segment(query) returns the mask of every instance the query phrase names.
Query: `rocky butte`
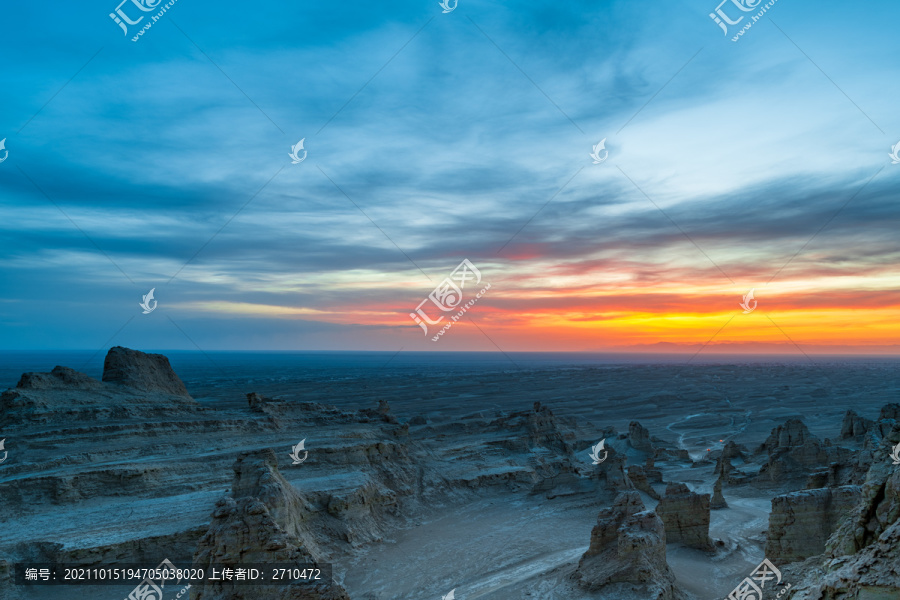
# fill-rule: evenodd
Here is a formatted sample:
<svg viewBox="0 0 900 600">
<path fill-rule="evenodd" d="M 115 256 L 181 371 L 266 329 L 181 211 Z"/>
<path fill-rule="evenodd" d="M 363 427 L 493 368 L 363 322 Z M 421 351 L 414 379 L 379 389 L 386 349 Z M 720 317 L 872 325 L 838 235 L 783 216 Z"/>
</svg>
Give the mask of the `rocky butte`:
<svg viewBox="0 0 900 600">
<path fill-rule="evenodd" d="M 694 493 L 684 483 L 670 483 L 667 487 L 665 496 L 659 502 L 656 509 L 664 524 L 667 538 L 669 542 L 678 542 L 697 549 L 707 551 L 713 550 L 713 544 L 709 535 L 710 515 L 710 495 Z"/>
<path fill-rule="evenodd" d="M 637 492 L 631 491 L 619 494 L 610 509 L 601 510 L 590 536 L 590 546 L 579 562 L 575 575 L 580 585 L 592 591 L 604 590 L 607 594 L 619 594 L 623 591 L 636 592 L 648 600 L 672 600 L 680 597 L 675 588 L 675 578 L 666 561 L 666 531 L 662 520 L 653 511 L 647 510 Z"/>
</svg>

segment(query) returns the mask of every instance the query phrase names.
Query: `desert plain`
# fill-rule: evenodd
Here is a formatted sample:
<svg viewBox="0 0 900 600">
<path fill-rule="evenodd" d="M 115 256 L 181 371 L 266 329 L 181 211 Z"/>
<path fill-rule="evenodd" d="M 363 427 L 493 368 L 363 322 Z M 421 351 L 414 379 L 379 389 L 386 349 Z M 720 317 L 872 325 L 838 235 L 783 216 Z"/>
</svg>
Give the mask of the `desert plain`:
<svg viewBox="0 0 900 600">
<path fill-rule="evenodd" d="M 0 466 L 0 599 L 126 598 L 133 586 L 23 586 L 13 584 L 13 565 L 29 561 L 107 565 L 172 561 L 179 564 L 304 561 L 331 564 L 335 581 L 320 585 L 264 586 L 194 585 L 183 593 L 195 600 L 282 599 L 418 600 L 423 598 L 581 600 L 724 599 L 767 559 L 780 577 L 761 581 L 765 598 L 888 600 L 900 598 L 900 474 L 890 455 L 900 441 L 897 363 L 886 359 L 763 360 L 704 363 L 539 366 L 498 363 L 490 368 L 383 368 L 340 373 L 320 371 L 251 379 L 232 369 L 215 378 L 180 377 L 164 356 L 117 347 L 109 350 L 99 379 L 61 365 L 25 375 L 0 397 L 0 433 L 9 456 Z M 297 465 L 290 454 L 302 439 L 307 457 Z M 166 586 L 164 600 L 171 600 L 185 587 Z"/>
</svg>

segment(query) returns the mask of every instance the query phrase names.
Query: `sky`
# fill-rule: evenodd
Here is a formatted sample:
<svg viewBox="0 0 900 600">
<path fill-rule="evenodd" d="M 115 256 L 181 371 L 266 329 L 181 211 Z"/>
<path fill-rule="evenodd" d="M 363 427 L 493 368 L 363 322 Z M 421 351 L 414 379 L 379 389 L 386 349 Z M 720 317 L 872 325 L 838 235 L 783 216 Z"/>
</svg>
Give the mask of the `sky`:
<svg viewBox="0 0 900 600">
<path fill-rule="evenodd" d="M 88 1 L 75 4 L 6 3 L 0 24 L 3 82 L 0 118 L 0 226 L 0 350 L 101 349 L 118 344 L 141 349 L 238 350 L 706 351 L 897 354 L 900 319 L 898 165 L 889 156 L 900 139 L 900 72 L 895 43 L 900 4 L 884 0 L 866 3 L 728 0 L 719 8 L 732 22 L 726 33 L 712 20 L 716 0 L 521 2 L 460 1 L 447 13 L 437 1 L 313 3 L 192 0 L 160 0 Z M 118 7 L 128 19 L 127 33 L 110 17 Z M 416 324 L 417 307 L 436 324 Z M 464 259 L 479 272 L 455 272 Z"/>
</svg>

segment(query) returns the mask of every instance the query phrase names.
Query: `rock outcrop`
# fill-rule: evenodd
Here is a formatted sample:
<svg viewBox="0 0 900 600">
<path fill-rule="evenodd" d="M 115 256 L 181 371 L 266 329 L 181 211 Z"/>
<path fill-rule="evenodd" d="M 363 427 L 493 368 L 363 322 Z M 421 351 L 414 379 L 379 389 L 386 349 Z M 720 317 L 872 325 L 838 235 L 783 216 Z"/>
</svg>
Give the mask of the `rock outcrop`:
<svg viewBox="0 0 900 600">
<path fill-rule="evenodd" d="M 96 422 L 120 419 L 149 418 L 196 413 L 199 409 L 164 356 L 148 354 L 116 346 L 108 353 L 102 382 L 67 367 L 58 366 L 48 373 L 29 372 L 22 375 L 16 387 L 0 393 L 0 427 L 32 425 L 46 423 L 71 424 L 75 422 Z"/>
<path fill-rule="evenodd" d="M 843 440 L 861 437 L 867 433 L 874 423 L 872 420 L 861 417 L 853 410 L 848 410 L 843 420 L 839 438 Z"/>
<path fill-rule="evenodd" d="M 860 486 L 850 486 L 834 487 L 794 492 L 773 498 L 770 516 L 765 555 L 771 560 L 780 563 L 799 561 L 821 553 L 825 550 L 826 542 L 844 516 L 856 506 L 861 496 Z"/>
<path fill-rule="evenodd" d="M 647 494 L 655 500 L 660 500 L 661 498 L 660 494 L 652 487 L 645 468 L 639 465 L 633 465 L 627 468 L 627 472 L 628 478 L 632 483 L 636 489 Z"/>
<path fill-rule="evenodd" d="M 745 446 L 738 444 L 730 439 L 724 446 L 722 450 L 722 456 L 728 460 L 738 460 L 745 461 L 749 452 Z"/>
<path fill-rule="evenodd" d="M 818 442 L 818 438 L 811 434 L 801 419 L 790 419 L 784 423 L 774 428 L 761 447 L 770 455 L 779 451 L 792 449 L 804 446 L 811 442 Z"/>
<path fill-rule="evenodd" d="M 595 592 L 602 589 L 602 594 L 614 597 L 619 587 L 637 594 L 643 600 L 670 600 L 676 598 L 675 579 L 666 562 L 666 532 L 662 521 L 654 512 L 646 510 L 637 491 L 628 491 L 619 495 L 611 507 L 600 512 L 597 523 L 592 530 L 589 548 L 582 557 L 575 573 L 575 578 L 581 586 Z"/>
<path fill-rule="evenodd" d="M 861 488 L 861 500 L 853 512 L 841 524 L 835 538 L 828 541 L 832 556 L 855 553 L 874 542 L 900 519 L 900 468 L 893 465 L 889 456 L 892 446 L 900 442 L 900 428 L 896 428 L 881 444 L 881 459 L 872 465 Z"/>
<path fill-rule="evenodd" d="M 256 392 L 247 393 L 248 406 L 251 411 L 261 413 L 266 412 L 264 408 L 266 404 L 272 401 L 272 400 Z"/>
<path fill-rule="evenodd" d="M 710 495 L 694 493 L 684 483 L 668 483 L 665 495 L 660 501 L 656 509 L 657 513 L 664 523 L 667 541 L 680 543 L 702 550 L 709 551 L 713 549 L 712 541 L 709 536 L 710 512 Z"/>
<path fill-rule="evenodd" d="M 96 390 L 102 388 L 102 384 L 96 380 L 71 368 L 57 365 L 50 373 L 29 372 L 22 375 L 17 385 L 17 389 L 38 390 Z"/>
<path fill-rule="evenodd" d="M 206 567 L 213 565 L 270 564 L 316 564 L 324 561 L 307 523 L 315 512 L 307 501 L 278 472 L 276 455 L 270 450 L 243 453 L 234 464 L 234 477 L 231 495 L 218 501 L 207 533 L 201 538 L 193 560 L 194 564 Z M 192 588 L 191 600 L 349 600 L 341 585 L 329 581 L 318 584 L 299 584 L 280 586 L 246 586 L 224 581 L 206 583 Z"/>
<path fill-rule="evenodd" d="M 167 357 L 159 354 L 150 354 L 118 346 L 110 349 L 106 356 L 102 378 L 103 382 L 117 384 L 137 390 L 148 392 L 156 392 L 189 397 L 188 392 L 182 381 L 172 368 Z"/>
<path fill-rule="evenodd" d="M 848 410 L 844 418 L 839 439 L 844 440 L 848 439 L 858 441 L 864 437 L 867 446 L 875 445 L 893 429 L 900 420 L 900 404 L 892 403 L 883 406 L 880 410 L 878 418 L 874 421 L 860 416 L 853 410 Z"/>
<path fill-rule="evenodd" d="M 572 456 L 573 450 L 565 439 L 557 419 L 551 409 L 539 402 L 535 402 L 533 410 L 510 414 L 512 419 L 524 418 L 530 447 L 540 446 L 554 451 L 562 455 Z"/>
<path fill-rule="evenodd" d="M 578 462 L 574 456 L 573 438 L 548 406 L 535 403 L 533 409 L 500 413 L 492 419 L 481 415 L 465 418 L 441 431 L 465 432 L 478 435 L 479 442 L 476 446 L 462 450 L 463 454 L 457 457 L 451 453 L 444 456 L 450 461 L 427 494 L 434 493 L 448 484 L 454 487 L 462 486 L 470 490 L 496 485 L 530 489 L 534 492 L 546 492 L 553 496 L 552 490 L 560 486 L 567 487 L 579 485 Z M 510 456 L 514 456 L 526 468 L 512 467 L 500 470 L 474 468 L 468 458 L 485 451 L 493 452 L 500 447 Z M 592 475 L 595 479 L 604 477 L 610 461 L 606 460 Z M 415 432 L 417 436 L 426 436 L 433 426 Z M 431 481 L 427 477 L 422 481 L 428 486 Z M 616 453 L 610 448 L 609 457 L 613 457 Z M 596 480 L 590 486 L 596 486 Z"/>
<path fill-rule="evenodd" d="M 719 478 L 723 478 L 728 482 L 728 475 L 735 469 L 728 457 L 723 454 L 717 458 L 714 472 Z"/>
<path fill-rule="evenodd" d="M 605 480 L 605 487 L 616 492 L 634 489 L 635 487 L 633 483 L 628 476 L 625 469 L 626 459 L 625 454 L 617 453 L 610 446 L 609 451 L 609 457 L 601 465 L 597 466 L 594 476 Z"/>
<path fill-rule="evenodd" d="M 851 451 L 841 447 L 823 444 L 817 437 L 810 433 L 805 424 L 800 419 L 790 419 L 785 424 L 775 427 L 757 452 L 766 454 L 766 460 L 753 483 L 765 486 L 796 486 L 798 482 L 804 480 L 813 473 L 834 464 L 838 480 L 842 470 L 853 471 L 850 465 Z"/>
<path fill-rule="evenodd" d="M 890 403 L 883 406 L 880 411 L 878 420 L 892 420 L 896 422 L 900 422 L 900 403 Z"/>
<path fill-rule="evenodd" d="M 643 467 L 643 469 L 650 483 L 657 483 L 659 484 L 664 483 L 662 471 L 655 466 L 655 458 L 652 456 L 648 456 Z"/>
<path fill-rule="evenodd" d="M 632 421 L 629 425 L 628 435 L 627 439 L 630 446 L 636 450 L 644 452 L 653 452 L 653 446 L 650 435 L 649 430 L 644 427 L 637 421 Z"/>
<path fill-rule="evenodd" d="M 713 510 L 728 508 L 728 505 L 723 495 L 722 491 L 723 483 L 721 475 L 714 483 L 713 494 L 710 501 L 710 509 Z"/>
<path fill-rule="evenodd" d="M 791 600 L 892 600 L 900 597 L 900 469 L 888 459 L 891 448 L 900 442 L 900 427 L 894 427 L 883 439 L 878 453 L 879 459 L 872 463 L 861 489 L 861 501 L 842 521 L 826 544 L 826 553 L 805 562 L 797 573 L 802 575 L 801 581 L 794 587 Z"/>
</svg>

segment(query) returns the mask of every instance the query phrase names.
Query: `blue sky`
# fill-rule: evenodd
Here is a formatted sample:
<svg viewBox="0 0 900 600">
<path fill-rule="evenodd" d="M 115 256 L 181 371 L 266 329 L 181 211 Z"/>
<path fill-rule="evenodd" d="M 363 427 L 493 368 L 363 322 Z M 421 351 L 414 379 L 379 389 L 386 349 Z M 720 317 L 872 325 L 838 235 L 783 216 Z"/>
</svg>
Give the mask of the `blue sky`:
<svg viewBox="0 0 900 600">
<path fill-rule="evenodd" d="M 463 327 L 439 349 L 529 349 L 539 332 L 531 326 L 571 304 L 582 314 L 592 291 L 615 289 L 648 312 L 666 286 L 729 298 L 763 284 L 800 248 L 799 256 L 782 274 L 780 294 L 827 288 L 841 311 L 877 293 L 881 311 L 897 305 L 897 188 L 899 168 L 887 156 L 900 137 L 900 76 L 895 47 L 900 5 L 885 1 L 865 4 L 781 0 L 735 44 L 708 18 L 716 2 L 460 2 L 453 12 L 443 15 L 437 2 L 339 3 L 180 0 L 135 43 L 108 16 L 118 3 L 91 1 L 63 6 L 28 3 L 5 6 L 0 45 L 5 55 L 0 133 L 10 154 L 0 171 L 0 349 L 97 348 L 112 344 L 161 349 L 433 349 L 407 315 L 464 257 L 476 262 L 496 288 L 480 307 L 491 336 Z M 604 341 L 566 335 L 554 349 L 603 349 Z M 161 310 L 143 316 L 136 303 L 153 287 Z M 605 137 L 610 161 L 594 166 L 587 153 Z M 293 166 L 287 153 L 303 137 L 309 159 Z M 617 333 L 616 343 L 647 342 Z M 885 343 L 859 332 L 859 343 Z"/>
</svg>

